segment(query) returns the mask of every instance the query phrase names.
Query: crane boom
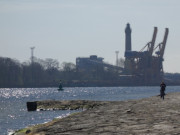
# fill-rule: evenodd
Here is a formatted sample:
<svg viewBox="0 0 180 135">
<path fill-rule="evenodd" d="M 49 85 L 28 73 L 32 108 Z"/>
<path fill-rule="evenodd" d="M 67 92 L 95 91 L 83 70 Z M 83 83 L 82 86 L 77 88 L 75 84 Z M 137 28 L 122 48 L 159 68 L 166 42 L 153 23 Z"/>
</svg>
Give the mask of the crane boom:
<svg viewBox="0 0 180 135">
<path fill-rule="evenodd" d="M 165 32 L 164 39 L 162 43 L 162 47 L 160 51 L 160 57 L 164 58 L 163 57 L 166 44 L 169 31 L 167 27 L 165 30 Z"/>
<path fill-rule="evenodd" d="M 157 27 L 154 27 L 154 31 L 152 39 L 151 44 L 148 48 L 149 48 L 149 54 L 152 56 L 153 51 L 156 38 L 157 32 Z"/>
<path fill-rule="evenodd" d="M 157 27 L 154 27 L 154 31 L 153 36 L 151 42 L 147 43 L 145 47 L 144 47 L 139 51 L 142 52 L 147 46 L 148 48 L 147 49 L 149 53 L 150 56 L 152 56 L 154 48 L 155 40 L 156 40 L 157 30 L 158 30 Z"/>
<path fill-rule="evenodd" d="M 169 31 L 168 27 L 167 29 L 166 27 L 165 32 L 163 42 L 159 43 L 155 48 L 154 50 L 158 47 L 159 47 L 159 51 L 156 52 L 156 53 L 159 57 L 163 58 L 164 53 L 166 44 Z"/>
</svg>

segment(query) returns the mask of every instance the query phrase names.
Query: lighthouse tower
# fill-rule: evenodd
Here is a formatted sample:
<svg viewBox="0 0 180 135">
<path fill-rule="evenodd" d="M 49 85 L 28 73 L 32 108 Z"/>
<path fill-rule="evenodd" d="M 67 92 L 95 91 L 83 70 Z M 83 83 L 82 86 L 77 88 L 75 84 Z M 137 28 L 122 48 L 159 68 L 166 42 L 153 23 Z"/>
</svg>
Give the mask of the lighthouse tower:
<svg viewBox="0 0 180 135">
<path fill-rule="evenodd" d="M 131 51 L 131 31 L 130 24 L 128 23 L 125 29 L 125 53 L 127 51 Z"/>
</svg>

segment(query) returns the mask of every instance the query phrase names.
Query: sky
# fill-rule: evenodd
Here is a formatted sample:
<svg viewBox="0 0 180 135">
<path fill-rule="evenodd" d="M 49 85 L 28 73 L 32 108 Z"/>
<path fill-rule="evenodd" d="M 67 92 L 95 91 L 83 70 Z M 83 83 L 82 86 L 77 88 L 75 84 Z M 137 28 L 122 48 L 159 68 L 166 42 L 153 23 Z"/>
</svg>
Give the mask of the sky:
<svg viewBox="0 0 180 135">
<path fill-rule="evenodd" d="M 88 57 L 91 55 L 96 55 L 104 58 L 104 61 L 115 65 L 116 57 L 115 51 L 119 51 L 118 58 L 124 58 L 125 44 L 125 33 L 124 31 L 127 23 L 130 23 L 132 31 L 131 38 L 132 36 L 132 51 L 140 51 L 147 43 L 151 41 L 153 32 L 155 26 L 158 27 L 158 31 L 155 45 L 157 45 L 163 41 L 165 28 L 169 28 L 169 32 L 164 57 L 165 60 L 163 64 L 165 72 L 180 73 L 180 25 L 180 0 L 0 0 L 0 57 L 7 57 L 19 60 L 21 62 L 30 60 L 31 55 L 31 51 L 30 47 L 35 47 L 34 52 L 34 56 L 41 59 L 52 58 L 58 60 L 60 64 L 63 62 L 71 62 L 75 64 L 76 57 Z"/>
</svg>

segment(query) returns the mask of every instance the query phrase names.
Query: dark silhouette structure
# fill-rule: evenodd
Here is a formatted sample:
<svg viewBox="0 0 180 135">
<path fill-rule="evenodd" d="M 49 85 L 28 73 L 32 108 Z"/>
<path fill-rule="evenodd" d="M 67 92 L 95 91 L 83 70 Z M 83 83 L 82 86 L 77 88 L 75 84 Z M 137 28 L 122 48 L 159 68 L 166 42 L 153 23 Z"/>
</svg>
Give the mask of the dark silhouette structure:
<svg viewBox="0 0 180 135">
<path fill-rule="evenodd" d="M 37 103 L 35 102 L 28 102 L 26 103 L 27 107 L 27 110 L 30 111 L 36 111 L 37 107 Z"/>
</svg>

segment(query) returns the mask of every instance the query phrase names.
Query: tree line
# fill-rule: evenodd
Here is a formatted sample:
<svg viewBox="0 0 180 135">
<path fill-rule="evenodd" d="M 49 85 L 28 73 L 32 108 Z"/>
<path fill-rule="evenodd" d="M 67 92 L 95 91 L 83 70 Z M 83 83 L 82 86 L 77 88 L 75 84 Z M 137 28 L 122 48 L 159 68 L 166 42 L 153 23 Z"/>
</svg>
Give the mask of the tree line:
<svg viewBox="0 0 180 135">
<path fill-rule="evenodd" d="M 131 85 L 137 85 L 137 82 L 129 80 L 124 77 L 120 77 L 118 72 L 116 70 L 112 69 L 105 68 L 102 66 L 96 66 L 90 70 L 86 70 L 84 71 L 77 68 L 76 65 L 70 62 L 64 62 L 60 64 L 57 60 L 49 58 L 45 59 L 46 60 L 35 58 L 34 58 L 33 62 L 29 61 L 21 63 L 17 60 L 12 58 L 0 57 L 0 88 L 19 87 L 58 87 L 58 86 L 61 80 L 64 86 L 122 86 L 124 85 L 129 86 L 131 81 L 132 83 Z M 169 85 L 179 85 L 180 83 L 180 73 L 166 73 L 164 74 L 165 80 Z"/>
<path fill-rule="evenodd" d="M 109 69 L 105 69 L 102 67 L 98 66 L 93 69 L 94 70 L 87 71 L 83 71 L 83 72 L 76 68 L 76 65 L 70 62 L 64 62 L 60 65 L 58 61 L 54 59 L 48 58 L 44 60 L 42 59 L 34 58 L 33 62 L 29 61 L 21 63 L 18 60 L 10 58 L 4 57 L 0 57 L 0 86 L 1 88 L 8 87 L 57 87 L 59 84 L 60 80 L 67 86 L 83 84 L 84 83 L 88 81 L 88 82 L 101 81 L 116 80 L 118 77 L 116 71 Z"/>
</svg>

